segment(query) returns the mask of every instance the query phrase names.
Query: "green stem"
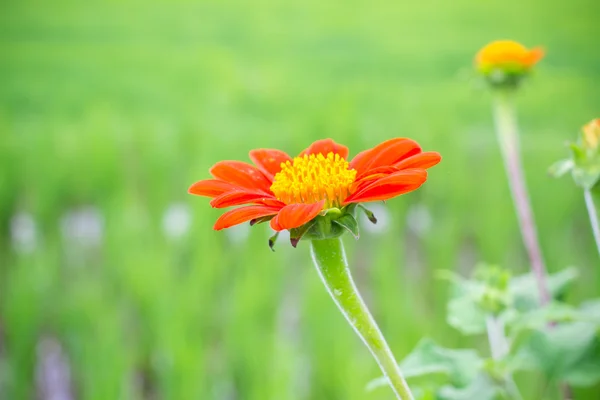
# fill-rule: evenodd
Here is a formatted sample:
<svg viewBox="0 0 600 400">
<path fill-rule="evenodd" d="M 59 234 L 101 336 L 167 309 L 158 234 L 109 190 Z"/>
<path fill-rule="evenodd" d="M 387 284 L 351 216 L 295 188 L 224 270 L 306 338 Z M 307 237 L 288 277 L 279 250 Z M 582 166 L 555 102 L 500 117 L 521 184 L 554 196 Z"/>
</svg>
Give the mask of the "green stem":
<svg viewBox="0 0 600 400">
<path fill-rule="evenodd" d="M 600 231 L 599 216 L 597 207 L 594 202 L 594 197 L 592 193 L 589 189 L 584 189 L 584 196 L 589 216 L 592 229 L 598 252 L 600 253 Z"/>
<path fill-rule="evenodd" d="M 550 302 L 551 296 L 547 280 L 546 270 L 537 235 L 537 228 L 535 223 L 520 159 L 518 128 L 515 109 L 512 100 L 513 91 L 498 91 L 494 99 L 493 110 L 497 136 L 501 150 L 518 219 L 524 244 L 528 254 L 533 274 L 537 284 L 541 305 L 545 305 Z M 568 400 L 569 386 L 564 383 L 563 398 Z"/>
<path fill-rule="evenodd" d="M 352 327 L 368 348 L 382 370 L 398 399 L 403 400 L 414 400 L 409 388 L 404 379 L 391 351 L 375 321 L 361 297 L 350 274 L 343 245 L 340 238 L 316 240 L 311 241 L 311 254 L 320 277 L 327 289 L 333 300 Z"/>
<path fill-rule="evenodd" d="M 503 158 L 522 236 L 525 247 L 527 251 L 530 263 L 538 288 L 542 305 L 547 304 L 551 298 L 546 277 L 546 271 L 538 239 L 536 226 L 523 173 L 519 151 L 519 145 L 518 130 L 515 111 L 513 106 L 511 92 L 498 92 L 494 99 L 493 110 L 497 135 Z"/>
<path fill-rule="evenodd" d="M 503 321 L 498 316 L 492 315 L 488 315 L 486 318 L 486 325 L 492 358 L 499 363 L 509 352 L 509 344 L 505 335 L 505 330 Z M 511 374 L 509 372 L 505 377 L 505 386 L 512 399 L 517 400 L 522 400 L 522 397 Z"/>
</svg>

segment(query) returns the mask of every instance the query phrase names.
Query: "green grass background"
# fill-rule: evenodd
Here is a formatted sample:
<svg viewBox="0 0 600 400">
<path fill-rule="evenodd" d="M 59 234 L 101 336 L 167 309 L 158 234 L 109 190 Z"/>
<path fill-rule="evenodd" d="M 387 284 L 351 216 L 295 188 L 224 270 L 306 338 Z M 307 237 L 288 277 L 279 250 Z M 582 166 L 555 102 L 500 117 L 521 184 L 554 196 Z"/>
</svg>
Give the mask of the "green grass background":
<svg viewBox="0 0 600 400">
<path fill-rule="evenodd" d="M 580 126 L 600 114 L 600 4 L 597 0 L 415 1 L 240 1 L 63 3 L 6 1 L 0 4 L 0 358 L 0 399 L 34 399 L 37 344 L 44 336 L 58 337 L 71 366 L 77 399 L 391 399 L 387 387 L 367 394 L 363 386 L 379 374 L 376 364 L 331 303 L 314 272 L 305 242 L 294 249 L 282 241 L 273 254 L 265 244 L 270 233 L 265 225 L 252 228 L 245 241 L 211 228 L 221 211 L 211 209 L 207 200 L 186 194 L 189 184 L 208 177 L 208 167 L 222 159 L 247 159 L 247 150 L 260 147 L 281 148 L 294 155 L 318 138 L 330 137 L 349 146 L 352 155 L 391 137 L 408 136 L 444 157 L 421 190 L 386 203 L 391 217 L 386 235 L 363 235 L 359 241 L 345 240 L 357 281 L 398 358 L 404 357 L 422 336 L 429 336 L 448 347 L 477 346 L 486 354 L 485 338 L 464 339 L 444 323 L 448 286 L 433 277 L 442 268 L 468 273 L 479 260 L 501 264 L 520 274 L 528 268 L 492 128 L 489 95 L 474 77 L 470 63 L 477 49 L 493 39 L 508 38 L 546 47 L 547 55 L 518 97 L 524 163 L 547 267 L 552 272 L 574 264 L 582 273 L 568 300 L 575 302 L 600 294 L 600 273 L 581 194 L 569 179 L 553 180 L 547 176 L 547 166 L 566 155 L 564 141 L 574 139 Z M 96 206 L 104 217 L 104 240 L 100 248 L 82 249 L 61 236 L 60 221 L 65 212 L 85 206 Z M 36 252 L 16 253 L 10 245 L 9 221 L 19 210 L 34 214 L 40 235 Z M 193 221 L 189 234 L 181 240 L 167 240 L 161 226 L 164 210 L 174 202 L 190 205 Z M 407 212 L 416 205 L 429 209 L 433 222 L 427 234 L 417 236 L 407 226 Z M 555 398 L 538 376 L 518 377 L 527 399 Z M 576 399 L 598 400 L 599 388 L 576 391 Z"/>
</svg>

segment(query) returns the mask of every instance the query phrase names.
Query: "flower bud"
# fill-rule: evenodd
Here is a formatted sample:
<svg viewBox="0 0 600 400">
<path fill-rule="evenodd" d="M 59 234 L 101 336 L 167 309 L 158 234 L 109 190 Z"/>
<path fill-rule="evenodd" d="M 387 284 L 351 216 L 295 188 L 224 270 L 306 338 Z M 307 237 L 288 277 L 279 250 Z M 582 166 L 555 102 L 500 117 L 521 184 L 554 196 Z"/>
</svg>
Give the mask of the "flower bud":
<svg viewBox="0 0 600 400">
<path fill-rule="evenodd" d="M 582 136 L 582 142 L 585 149 L 594 151 L 598 149 L 600 138 L 600 118 L 591 121 L 582 128 L 583 135 Z"/>
<path fill-rule="evenodd" d="M 507 40 L 493 41 L 481 49 L 477 54 L 475 58 L 475 64 L 476 68 L 486 79 L 493 87 L 515 88 L 520 82 L 530 71 L 544 56 L 544 51 L 538 47 L 532 49 L 528 49 L 518 42 Z"/>
</svg>

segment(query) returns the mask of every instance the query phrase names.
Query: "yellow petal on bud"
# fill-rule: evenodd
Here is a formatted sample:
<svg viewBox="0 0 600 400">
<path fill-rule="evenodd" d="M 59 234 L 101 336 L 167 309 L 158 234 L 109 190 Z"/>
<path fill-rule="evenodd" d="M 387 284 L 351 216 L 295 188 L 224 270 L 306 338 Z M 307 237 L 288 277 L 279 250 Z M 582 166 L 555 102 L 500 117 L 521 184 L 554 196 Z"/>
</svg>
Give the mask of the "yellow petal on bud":
<svg viewBox="0 0 600 400">
<path fill-rule="evenodd" d="M 582 128 L 583 134 L 583 143 L 586 148 L 596 150 L 598 147 L 600 139 L 600 117 L 599 119 L 595 119 L 591 121 Z"/>
</svg>

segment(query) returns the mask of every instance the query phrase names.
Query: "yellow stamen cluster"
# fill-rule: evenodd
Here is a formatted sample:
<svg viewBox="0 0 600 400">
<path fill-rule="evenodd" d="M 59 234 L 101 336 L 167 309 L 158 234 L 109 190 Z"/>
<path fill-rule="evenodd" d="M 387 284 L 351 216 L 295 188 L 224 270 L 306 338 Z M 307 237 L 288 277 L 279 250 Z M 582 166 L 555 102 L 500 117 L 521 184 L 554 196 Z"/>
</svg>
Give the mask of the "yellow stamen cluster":
<svg viewBox="0 0 600 400">
<path fill-rule="evenodd" d="M 292 162 L 281 163 L 281 171 L 275 175 L 271 190 L 278 199 L 286 204 L 305 203 L 313 203 L 325 199 L 326 201 L 325 208 L 339 207 L 349 194 L 349 189 L 356 176 L 356 171 L 349 168 L 348 162 L 337 154 L 330 152 L 326 157 L 321 154 L 314 154 L 295 157 Z"/>
</svg>

